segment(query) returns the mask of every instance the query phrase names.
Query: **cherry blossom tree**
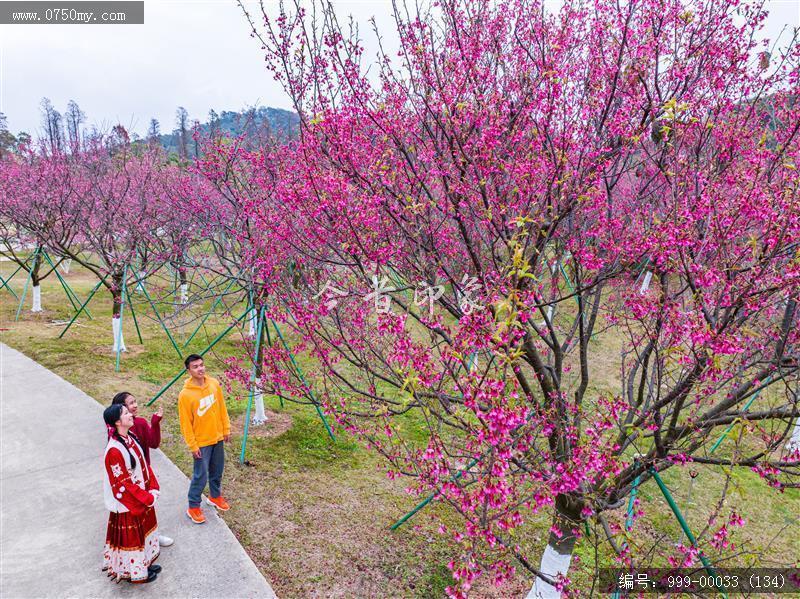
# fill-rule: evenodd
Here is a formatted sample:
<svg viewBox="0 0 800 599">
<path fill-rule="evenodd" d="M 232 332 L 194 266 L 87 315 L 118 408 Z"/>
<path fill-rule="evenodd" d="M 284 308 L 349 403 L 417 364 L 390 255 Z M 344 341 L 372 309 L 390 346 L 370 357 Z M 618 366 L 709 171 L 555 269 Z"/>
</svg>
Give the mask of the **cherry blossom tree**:
<svg viewBox="0 0 800 599">
<path fill-rule="evenodd" d="M 37 227 L 34 232 L 61 257 L 70 258 L 94 274 L 113 297 L 112 328 L 114 336 L 114 350 L 125 350 L 120 318 L 124 286 L 142 276 L 141 265 L 136 264 L 139 256 L 147 247 L 154 248 L 160 225 L 177 217 L 174 204 L 160 200 L 158 178 L 169 169 L 162 152 L 154 148 L 131 145 L 123 128 L 117 127 L 112 137 L 95 139 L 86 149 L 70 156 L 68 167 L 72 193 L 59 196 L 57 210 L 70 216 L 79 229 L 72 239 L 54 234 L 50 227 Z M 148 272 L 156 271 L 163 263 L 163 257 L 153 256 L 147 266 Z"/>
<path fill-rule="evenodd" d="M 261 225 L 287 215 L 278 207 L 280 200 L 276 194 L 283 149 L 274 138 L 262 138 L 263 145 L 254 149 L 243 143 L 245 137 L 233 139 L 217 137 L 207 140 L 203 145 L 202 157 L 195 162 L 194 175 L 203 178 L 193 182 L 189 196 L 195 220 L 199 222 L 205 240 L 211 244 L 213 256 L 208 269 L 230 284 L 225 286 L 234 297 L 243 298 L 250 307 L 247 333 L 253 344 L 246 343 L 248 353 L 254 361 L 255 381 L 249 381 L 250 374 L 243 370 L 239 374 L 245 384 L 253 386 L 255 413 L 251 421 L 258 426 L 267 420 L 261 384 L 263 357 L 269 335 L 261 315 L 268 305 L 272 289 L 281 281 L 289 281 L 291 258 L 284 252 L 278 252 L 278 240 L 264 238 L 271 233 Z"/>
<path fill-rule="evenodd" d="M 154 183 L 154 192 L 159 198 L 159 202 L 170 215 L 170 218 L 160 223 L 150 244 L 145 244 L 140 252 L 140 263 L 146 272 L 146 265 L 151 255 L 163 258 L 174 272 L 177 284 L 177 288 L 170 288 L 168 292 L 177 309 L 189 303 L 189 272 L 198 265 L 192 253 L 192 247 L 198 243 L 198 233 L 200 225 L 194 215 L 193 207 L 195 189 L 184 168 L 173 165 L 161 167 L 158 177 Z"/>
<path fill-rule="evenodd" d="M 710 506 L 709 525 L 694 547 L 634 547 L 624 544 L 608 512 L 622 505 L 636 482 L 684 462 L 756 470 L 770 486 L 800 486 L 800 454 L 781 449 L 797 415 L 800 204 L 798 197 L 798 45 L 768 49 L 755 40 L 766 15 L 758 4 L 730 1 L 567 2 L 552 10 L 536 0 L 443 0 L 427 6 L 394 6 L 400 49 L 367 61 L 356 27 L 341 27 L 331 7 L 317 4 L 253 16 L 242 6 L 276 79 L 284 86 L 301 118 L 301 137 L 277 182 L 284 218 L 257 216 L 257 194 L 251 210 L 262 248 L 250 263 L 281 298 L 271 314 L 293 328 L 303 350 L 319 362 L 319 371 L 300 381 L 279 346 L 265 352 L 263 386 L 287 399 L 315 401 L 388 460 L 390 476 L 409 476 L 414 494 L 434 494 L 462 516 L 463 526 L 445 532 L 463 549 L 462 560 L 452 563 L 452 596 L 464 595 L 480 573 L 503 581 L 518 563 L 537 577 L 532 596 L 555 596 L 566 584 L 572 552 L 585 524 L 594 524 L 623 562 L 655 555 L 690 562 L 727 534 L 711 524 L 720 515 Z M 552 511 L 549 539 L 538 566 L 513 534 L 533 512 Z M 270 256 L 283 254 L 286 243 L 299 258 L 308 282 L 318 293 L 304 296 L 274 278 Z M 743 423 L 746 439 L 734 451 L 715 453 L 713 444 L 732 423 Z M 399 431 L 412 412 L 427 428 L 425 444 L 410 443 Z"/>
<path fill-rule="evenodd" d="M 68 156 L 61 154 L 45 156 L 28 149 L 19 153 L 5 156 L 0 161 L 0 254 L 19 266 L 30 278 L 32 303 L 31 311 L 35 313 L 43 310 L 41 300 L 41 281 L 53 273 L 58 263 L 49 263 L 44 254 L 49 240 L 56 239 L 61 246 L 73 246 L 79 229 L 77 215 L 66 209 L 74 192 L 70 173 Z"/>
</svg>

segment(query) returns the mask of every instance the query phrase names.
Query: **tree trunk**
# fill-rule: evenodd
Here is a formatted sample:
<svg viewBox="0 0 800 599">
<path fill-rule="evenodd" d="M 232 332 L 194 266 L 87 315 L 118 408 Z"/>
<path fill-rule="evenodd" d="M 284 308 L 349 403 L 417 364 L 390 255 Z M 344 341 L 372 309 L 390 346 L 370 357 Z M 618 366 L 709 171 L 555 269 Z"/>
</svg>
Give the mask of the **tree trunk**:
<svg viewBox="0 0 800 599">
<path fill-rule="evenodd" d="M 266 335 L 266 325 L 262 323 L 261 332 L 261 338 L 258 351 L 255 360 L 255 375 L 253 385 L 255 413 L 252 419 L 251 424 L 256 426 L 265 424 L 268 420 L 266 415 L 263 397 L 259 384 L 262 374 L 262 370 L 264 346 Z"/>
<path fill-rule="evenodd" d="M 41 260 L 41 254 L 37 252 L 31 271 L 32 295 L 32 306 L 31 311 L 35 313 L 41 312 L 43 311 L 41 303 L 41 289 L 40 284 L 41 280 L 39 274 L 42 261 Z"/>
<path fill-rule="evenodd" d="M 122 283 L 121 276 L 114 275 L 112 279 L 112 285 L 111 292 L 113 301 L 112 312 L 112 318 L 119 319 L 121 315 L 122 301 Z"/>
<path fill-rule="evenodd" d="M 180 289 L 179 302 L 182 306 L 188 303 L 188 281 L 185 267 L 181 267 L 179 269 L 180 285 Z"/>
<path fill-rule="evenodd" d="M 112 332 L 114 341 L 113 346 L 113 351 L 127 351 L 124 341 L 122 327 L 122 303 L 123 299 L 122 294 L 122 275 L 114 274 L 112 280 L 112 286 L 111 291 L 113 300 L 112 319 Z"/>
<path fill-rule="evenodd" d="M 577 538 L 575 532 L 581 524 L 581 512 L 583 503 L 579 498 L 563 495 L 556 496 L 553 525 L 549 535 L 548 543 L 542 556 L 539 570 L 555 582 L 560 575 L 566 578 Z M 537 577 L 526 599 L 559 599 L 561 594 L 554 585 L 541 578 Z M 553 529 L 558 530 L 557 534 Z"/>
</svg>

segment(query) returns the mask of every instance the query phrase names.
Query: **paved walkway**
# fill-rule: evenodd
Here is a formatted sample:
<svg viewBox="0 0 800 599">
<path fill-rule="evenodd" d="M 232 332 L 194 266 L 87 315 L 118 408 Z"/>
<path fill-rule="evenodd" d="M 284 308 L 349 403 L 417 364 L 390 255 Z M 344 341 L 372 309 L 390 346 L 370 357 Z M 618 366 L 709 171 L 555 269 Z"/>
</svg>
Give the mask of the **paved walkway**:
<svg viewBox="0 0 800 599">
<path fill-rule="evenodd" d="M 32 597 L 155 597 L 250 598 L 275 597 L 274 592 L 222 519 L 206 508 L 207 524 L 194 526 L 184 514 L 188 478 L 160 451 L 150 452 L 162 491 L 157 510 L 161 530 L 176 540 L 174 546 L 163 548 L 158 562 L 165 569 L 155 582 L 144 586 L 110 582 L 101 570 L 103 545 L 108 514 L 102 500 L 102 457 L 106 439 L 101 406 L 82 391 L 18 352 L 0 342 L 0 598 L 9 599 Z"/>
</svg>

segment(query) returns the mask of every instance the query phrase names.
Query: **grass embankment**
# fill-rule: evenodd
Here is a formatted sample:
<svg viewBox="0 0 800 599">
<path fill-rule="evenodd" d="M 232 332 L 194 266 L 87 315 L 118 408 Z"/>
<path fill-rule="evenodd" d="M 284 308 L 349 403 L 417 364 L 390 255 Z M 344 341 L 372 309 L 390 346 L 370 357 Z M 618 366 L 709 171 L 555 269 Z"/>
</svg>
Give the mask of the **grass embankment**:
<svg viewBox="0 0 800 599">
<path fill-rule="evenodd" d="M 241 435 L 236 433 L 228 447 L 224 488 L 234 507 L 223 516 L 280 597 L 440 597 L 450 580 L 446 564 L 454 554 L 437 533 L 433 513 L 449 522 L 454 518 L 445 506 L 432 504 L 395 533 L 388 527 L 417 502 L 403 492 L 404 480 L 389 481 L 380 469 L 380 460 L 341 433 L 333 444 L 312 407 L 289 404 L 282 408 L 275 398 L 265 398 L 271 421 L 264 429 L 251 429 L 247 455 L 249 465 L 240 465 Z M 142 296 L 133 295 L 144 344 L 139 344 L 128 306 L 123 319 L 128 352 L 122 355 L 121 372 L 115 372 L 115 355 L 112 351 L 110 294 L 102 290 L 89 305 L 93 319 L 83 316 L 62 339 L 57 338 L 73 312 L 56 280 L 49 277 L 42 285 L 43 314 L 30 314 L 30 296 L 17 323 L 13 321 L 17 303 L 7 290 L 0 291 L 0 338 L 105 404 L 119 390 L 128 390 L 145 402 L 182 368 L 182 363 Z M 739 548 L 756 553 L 764 549 L 784 564 L 800 556 L 800 493 L 791 490 L 781 494 L 767 488 L 753 472 L 745 471 L 734 474 L 735 489 L 725 505 L 740 512 L 750 523 L 744 532 L 737 533 Z M 723 475 L 703 467 L 689 494 L 688 468 L 672 468 L 664 476 L 694 530 L 703 528 L 703 505 L 716 502 L 723 482 Z M 679 529 L 656 486 L 650 481 L 639 490 L 647 515 L 637 523 L 637 534 L 674 543 L 680 538 Z M 176 405 L 180 382 L 164 394 L 163 451 L 188 475 L 192 462 L 179 433 Z M 594 548 L 592 538 L 580 541 L 571 575 L 578 589 L 589 590 L 593 571 Z M 537 560 L 550 526 L 547 513 L 532 517 L 518 538 Z M 157 304 L 180 347 L 200 321 L 167 304 Z M 210 374 L 218 375 L 224 370 L 223 358 L 238 355 L 241 334 L 235 331 L 206 356 Z M 524 597 L 531 580 L 522 573 L 500 590 L 481 582 L 473 596 Z M 608 364 L 596 365 L 603 374 L 595 393 L 613 388 L 618 343 L 604 339 L 593 342 L 608 345 Z M 226 326 L 223 318 L 212 318 L 183 353 L 198 352 Z M 85 298 L 97 280 L 75 265 L 66 278 L 81 298 Z M 241 424 L 248 396 L 240 386 L 233 385 L 227 401 L 232 420 Z M 20 295 L 25 281 L 19 273 L 11 285 Z M 0 262 L 0 272 L 5 278 L 13 271 L 9 262 Z M 608 550 L 600 548 L 601 561 L 609 564 Z M 303 369 L 315 367 L 300 357 Z M 763 555 L 758 562 L 772 565 Z M 743 556 L 734 563 L 746 564 Z"/>
</svg>

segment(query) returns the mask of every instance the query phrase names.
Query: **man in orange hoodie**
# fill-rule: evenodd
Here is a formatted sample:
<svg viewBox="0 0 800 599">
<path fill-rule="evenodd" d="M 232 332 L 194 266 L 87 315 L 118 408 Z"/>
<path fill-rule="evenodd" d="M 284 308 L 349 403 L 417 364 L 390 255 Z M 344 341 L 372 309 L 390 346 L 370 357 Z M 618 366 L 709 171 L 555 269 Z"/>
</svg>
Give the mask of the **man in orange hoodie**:
<svg viewBox="0 0 800 599">
<path fill-rule="evenodd" d="M 194 523 L 201 524 L 205 522 L 205 517 L 200 506 L 201 496 L 208 480 L 210 492 L 207 501 L 222 512 L 231 508 L 221 494 L 221 483 L 224 466 L 224 442 L 229 441 L 230 429 L 230 422 L 219 382 L 206 374 L 203 358 L 195 353 L 187 357 L 184 362 L 189 375 L 178 398 L 179 417 L 181 430 L 188 447 L 194 458 L 194 468 L 188 494 L 189 507 L 187 513 Z"/>
</svg>

